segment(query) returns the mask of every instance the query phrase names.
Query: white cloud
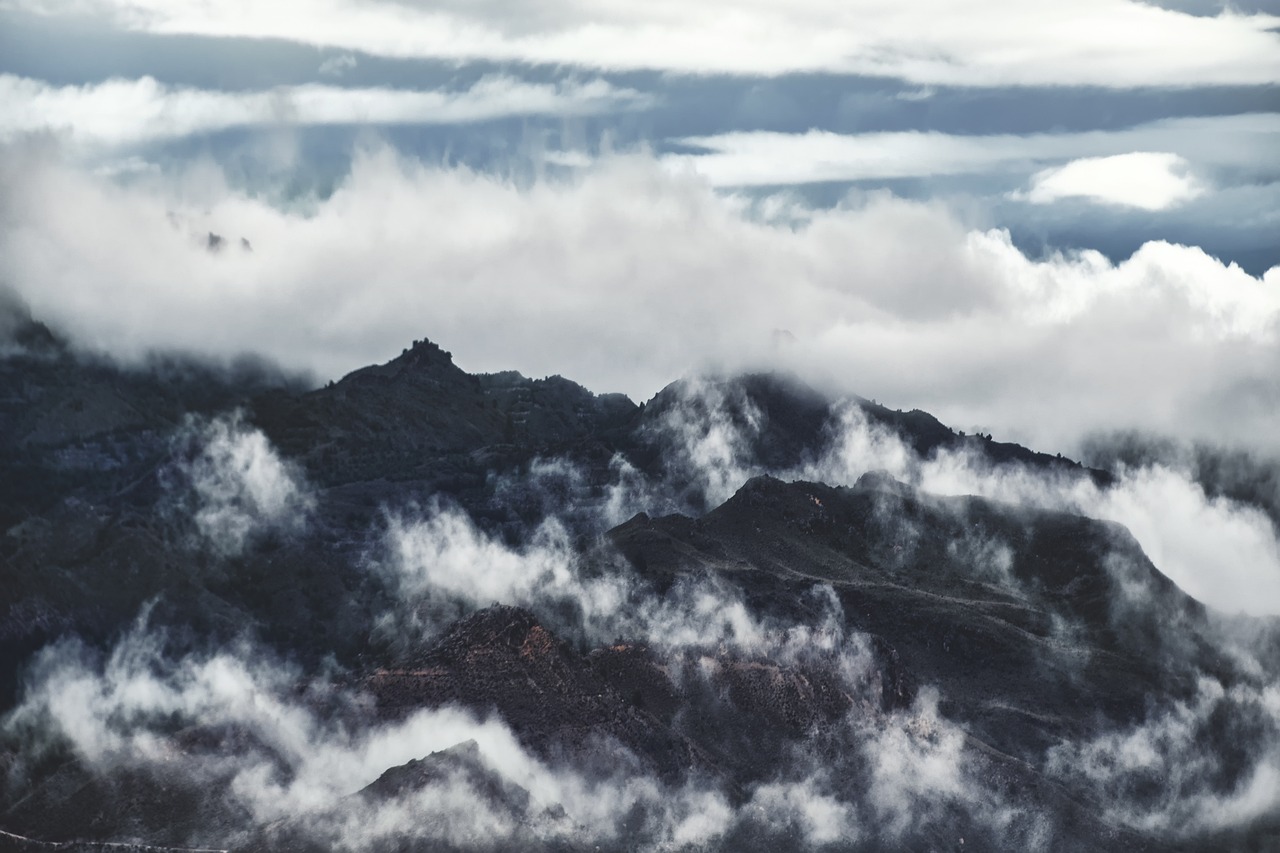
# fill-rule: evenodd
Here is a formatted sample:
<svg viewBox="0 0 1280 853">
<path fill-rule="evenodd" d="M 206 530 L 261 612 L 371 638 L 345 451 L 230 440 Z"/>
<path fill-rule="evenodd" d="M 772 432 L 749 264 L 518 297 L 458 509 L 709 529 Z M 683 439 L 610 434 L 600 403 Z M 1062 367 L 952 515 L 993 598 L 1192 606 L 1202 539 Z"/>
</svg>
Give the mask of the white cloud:
<svg viewBox="0 0 1280 853">
<path fill-rule="evenodd" d="M 488 76 L 464 91 L 427 91 L 374 88 L 354 89 L 317 85 L 292 86 L 257 92 L 225 92 L 166 86 L 147 76 L 136 80 L 114 80 L 83 86 L 52 86 L 42 81 L 0 74 L 0 140 L 38 131 L 68 132 L 76 143 L 118 145 L 185 136 L 235 127 L 355 123 L 362 124 L 443 124 L 473 122 L 518 115 L 585 115 L 613 110 L 642 108 L 652 102 L 650 97 L 628 89 L 619 89 L 602 80 L 564 81 L 556 84 L 530 83 L 506 76 Z"/>
<path fill-rule="evenodd" d="M 0 731 L 22 747 L 13 757 L 16 774 L 37 763 L 54 738 L 106 784 L 118 775 L 163 780 L 175 774 L 205 791 L 209 802 L 228 806 L 214 836 L 191 839 L 205 845 L 280 820 L 302 827 L 318 845 L 362 850 L 392 839 L 479 846 L 517 840 L 659 851 L 714 845 L 732 831 L 798 834 L 814 847 L 873 836 L 914 835 L 924 823 L 945 828 L 960 811 L 1006 835 L 1009 823 L 1001 795 L 969 766 L 963 731 L 940 715 L 930 693 L 906 713 L 876 713 L 880 688 L 866 637 L 845 632 L 834 594 L 828 589 L 828 611 L 814 623 L 754 629 L 757 649 L 785 668 L 805 659 L 833 667 L 845 691 L 861 700 L 852 715 L 794 743 L 768 778 L 743 786 L 744 801 L 736 807 L 716 777 L 693 774 L 680 784 L 655 778 L 616 742 L 584 740 L 596 760 L 576 752 L 549 763 L 529 751 L 497 717 L 483 719 L 455 705 L 417 711 L 391 721 L 369 714 L 369 697 L 315 680 L 300 692 L 302 673 L 283 667 L 248 642 L 237 642 L 174 659 L 165 655 L 165 636 L 147 631 L 145 613 L 102 659 L 75 639 L 50 645 L 34 658 L 21 705 L 0 719 Z M 647 598 L 645 613 L 619 608 L 620 628 L 661 637 L 673 672 L 689 696 L 703 687 L 722 690 L 724 645 L 704 631 L 724 600 L 708 591 L 701 611 L 675 612 L 658 598 Z M 529 793 L 529 804 L 504 803 L 487 784 L 442 766 L 446 778 L 383 801 L 352 796 L 385 770 L 470 740 L 477 768 Z M 217 739 L 173 738 L 174 731 L 236 732 L 234 748 Z M 671 619 L 680 620 L 690 659 L 672 644 Z M 856 781 L 869 775 L 870 792 Z"/>
<path fill-rule="evenodd" d="M 286 0 L 266 6 L 240 0 L 88 0 L 70 7 L 41 0 L 8 0 L 7 7 L 47 12 L 92 7 L 126 28 L 157 33 L 281 39 L 390 56 L 567 64 L 606 69 L 656 69 L 696 73 L 766 74 L 817 71 L 898 77 L 919 84 L 1004 85 L 1179 86 L 1274 83 L 1280 79 L 1280 36 L 1272 31 L 1280 20 L 1272 15 L 1242 15 L 1227 10 L 1214 17 L 1198 17 L 1131 0 L 1090 0 L 1064 5 L 1027 4 L 1016 0 L 922 0 L 909 4 L 875 0 L 805 0 L 783 5 L 735 0 L 712 0 L 698 4 L 668 0 L 643 3 L 554 0 L 535 4 L 502 2 L 462 3 L 455 0 L 427 3 Z"/>
<path fill-rule="evenodd" d="M 1030 202 L 1044 204 L 1067 198 L 1083 198 L 1099 202 L 1156 211 L 1175 206 L 1201 195 L 1204 191 L 1203 185 L 1189 172 L 1189 163 L 1174 153 L 1132 152 L 1124 154 L 1074 160 L 1063 166 L 1043 170 L 1035 175 L 1026 197 Z"/>
<path fill-rule="evenodd" d="M 1118 265 L 1093 252 L 1028 258 L 999 230 L 970 230 L 944 207 L 874 194 L 792 225 L 755 221 L 694 176 L 672 175 L 644 155 L 610 158 L 565 180 L 516 181 L 459 168 L 430 167 L 381 149 L 363 152 L 331 196 L 281 207 L 227 187 L 217 169 L 204 163 L 177 177 L 139 175 L 125 187 L 68 166 L 32 147 L 10 147 L 0 161 L 0 272 L 40 315 L 85 344 L 128 356 L 165 346 L 224 356 L 248 350 L 330 377 L 396 355 L 407 341 L 427 336 L 454 351 L 463 368 L 567 375 L 598 391 L 620 390 L 642 399 L 683 373 L 707 367 L 782 366 L 829 387 L 930 410 L 950 424 L 1064 451 L 1091 429 L 1139 428 L 1272 448 L 1275 401 L 1280 399 L 1280 268 L 1257 278 L 1187 246 L 1152 241 Z M 212 254 L 204 247 L 210 230 L 233 241 L 247 236 L 255 251 Z M 785 349 L 773 344 L 779 328 L 795 336 Z"/>
<path fill-rule="evenodd" d="M 773 831 L 786 831 L 792 825 L 796 826 L 806 845 L 817 848 L 840 843 L 847 845 L 859 839 L 860 835 L 855 807 L 820 790 L 812 778 L 796 783 L 766 783 L 756 787 L 746 808 L 758 812 L 757 819 L 770 824 Z"/>
<path fill-rule="evenodd" d="M 1209 166 L 1274 176 L 1280 171 L 1280 114 L 1249 114 L 1223 117 L 1167 119 L 1120 130 L 1023 135 L 961 135 L 916 131 L 839 134 L 815 129 L 801 134 L 747 131 L 676 140 L 702 152 L 667 156 L 665 160 L 672 169 L 692 169 L 716 186 L 743 186 L 888 179 L 946 175 L 1039 171 L 1030 199 L 1041 202 L 1068 195 L 1082 195 L 1155 209 L 1194 197 L 1202 189 L 1186 172 L 1189 160 Z M 1173 147 L 1176 153 L 1142 153 L 1155 146 Z"/>
<path fill-rule="evenodd" d="M 188 507 L 201 537 L 218 553 L 228 555 L 240 554 L 254 537 L 270 530 L 293 532 L 303 528 L 315 502 L 300 471 L 278 456 L 262 431 L 245 426 L 238 414 L 203 423 L 193 422 L 179 434 L 178 442 L 190 444 L 190 458 L 180 458 L 175 465 L 183 487 L 189 490 L 193 505 Z M 179 501 L 189 496 L 179 495 Z"/>
</svg>

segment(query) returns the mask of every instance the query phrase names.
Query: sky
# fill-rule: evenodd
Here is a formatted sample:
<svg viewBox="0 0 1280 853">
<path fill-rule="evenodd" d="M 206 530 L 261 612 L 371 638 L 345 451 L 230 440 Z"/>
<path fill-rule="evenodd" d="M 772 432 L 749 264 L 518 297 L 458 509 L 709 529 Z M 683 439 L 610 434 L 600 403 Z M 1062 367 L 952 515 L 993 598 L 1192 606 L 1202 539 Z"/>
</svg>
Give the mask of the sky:
<svg viewBox="0 0 1280 853">
<path fill-rule="evenodd" d="M 1280 453 L 1280 16 L 1278 1 L 1092 0 L 1050 6 L 1009 0 L 797 1 L 363 0 L 0 0 L 0 283 L 82 348 L 127 360 L 173 348 L 223 360 L 251 351 L 323 381 L 392 357 L 422 336 L 442 344 L 465 370 L 558 374 L 642 401 L 679 376 L 708 370 L 787 369 L 822 387 L 931 411 L 951 425 L 1068 453 L 1096 433 L 1125 428 Z"/>
</svg>

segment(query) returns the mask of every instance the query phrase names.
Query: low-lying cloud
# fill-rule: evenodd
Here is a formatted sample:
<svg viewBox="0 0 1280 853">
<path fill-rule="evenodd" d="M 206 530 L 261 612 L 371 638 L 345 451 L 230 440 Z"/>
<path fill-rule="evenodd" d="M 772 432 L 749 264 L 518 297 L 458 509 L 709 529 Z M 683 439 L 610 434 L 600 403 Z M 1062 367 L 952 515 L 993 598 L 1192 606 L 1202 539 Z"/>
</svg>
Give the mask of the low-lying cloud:
<svg viewBox="0 0 1280 853">
<path fill-rule="evenodd" d="M 834 417 L 828 446 L 822 455 L 788 468 L 769 467 L 751 454 L 752 442 L 765 426 L 763 414 L 748 407 L 748 417 L 735 416 L 744 406 L 725 382 L 702 381 L 683 384 L 685 407 L 656 422 L 655 428 L 669 444 L 674 482 L 691 485 L 706 498 L 704 507 L 716 506 L 752 477 L 764 474 L 852 487 L 868 471 L 882 471 L 934 494 L 977 495 L 1013 505 L 1066 511 L 1125 525 L 1157 568 L 1197 600 L 1230 614 L 1280 615 L 1280 534 L 1265 505 L 1210 492 L 1192 469 L 1165 462 L 1115 466 L 1116 482 L 1102 486 L 1079 470 L 1044 470 L 1014 463 L 993 466 L 977 448 L 944 449 L 922 459 L 890 429 L 870 422 L 858 404 L 845 404 Z M 1009 556 L 1002 542 L 980 538 L 952 543 L 951 555 L 988 580 L 1009 582 Z M 623 495 L 634 510 L 661 514 L 674 508 L 697 511 L 675 490 L 617 479 L 613 499 Z"/>
<path fill-rule="evenodd" d="M 1228 686 L 1208 677 L 1200 679 L 1193 697 L 1153 711 L 1142 724 L 1105 733 L 1082 742 L 1061 744 L 1048 753 L 1049 772 L 1072 781 L 1084 781 L 1097 791 L 1109 819 L 1147 831 L 1153 830 L 1177 837 L 1232 829 L 1275 813 L 1280 801 L 1280 689 L 1246 684 Z M 1241 743 L 1251 744 L 1243 756 L 1236 750 Z"/>
<path fill-rule="evenodd" d="M 268 533 L 286 534 L 302 532 L 316 501 L 298 466 L 280 457 L 262 432 L 245 424 L 239 413 L 207 421 L 191 420 L 175 439 L 175 460 L 166 472 L 175 492 L 171 495 L 183 514 L 189 514 L 201 541 L 220 556 L 240 555 L 257 538 Z"/>
<path fill-rule="evenodd" d="M 725 589 L 699 582 L 598 610 L 590 638 L 626 636 L 651 642 L 676 677 L 708 681 L 703 690 L 715 691 L 724 655 L 762 655 L 783 666 L 814 659 L 825 660 L 860 704 L 848 717 L 802 738 L 769 777 L 734 795 L 703 774 L 672 783 L 652 776 L 617 744 L 594 744 L 600 754 L 616 753 L 608 774 L 536 756 L 501 721 L 451 706 L 419 710 L 398 721 L 382 721 L 370 713 L 369 699 L 343 683 L 311 679 L 246 640 L 177 657 L 167 653 L 164 632 L 150 627 L 146 611 L 105 656 L 72 639 L 45 648 L 33 663 L 23 703 L 0 722 L 0 733 L 23 741 L 15 772 L 61 748 L 105 781 L 119 774 L 177 777 L 202 790 L 206 808 L 220 807 L 221 824 L 181 840 L 205 845 L 250 837 L 254 831 L 289 832 L 342 850 L 409 838 L 481 849 L 500 843 L 543 841 L 626 845 L 628 849 L 664 850 L 693 845 L 722 845 L 735 834 L 752 839 L 762 832 L 817 847 L 869 838 L 904 838 L 966 810 L 977 825 L 1003 832 L 1016 812 L 967 765 L 964 732 L 939 714 L 934 693 L 898 713 L 877 713 L 868 638 L 846 629 L 834 593 L 815 591 L 826 603 L 812 624 L 762 623 Z M 541 533 L 524 550 L 497 544 L 455 511 L 446 510 L 413 525 L 392 524 L 388 537 L 405 604 L 431 596 L 475 599 L 475 576 L 496 568 L 482 593 L 553 610 L 565 599 L 587 605 L 593 583 L 626 584 L 625 578 L 581 575 L 575 559 L 547 545 Z M 460 745 L 481 772 L 528 794 L 506 803 L 483 778 L 459 770 L 382 799 L 354 796 L 387 769 Z"/>
<path fill-rule="evenodd" d="M 407 341 L 426 336 L 453 350 L 464 369 L 567 375 L 599 391 L 618 390 L 642 400 L 675 377 L 706 368 L 785 367 L 824 387 L 923 408 L 954 425 L 1064 453 L 1093 431 L 1129 428 L 1271 449 L 1273 404 L 1280 396 L 1280 271 L 1254 277 L 1193 247 L 1152 241 L 1118 264 L 1090 250 L 1029 258 L 1003 232 L 972 227 L 945 206 L 872 193 L 780 223 L 759 219 L 758 209 L 718 195 L 697 176 L 670 173 L 645 154 L 611 157 L 572 177 L 525 181 L 405 159 L 384 148 L 363 149 L 333 194 L 281 201 L 231 188 L 220 170 L 206 162 L 174 175 L 141 173 L 125 185 L 86 173 L 31 145 L 8 146 L 0 168 L 0 273 L 41 317 L 84 346 L 132 359 L 159 347 L 223 357 L 249 350 L 327 378 L 396 355 Z M 209 252 L 208 233 L 251 242 L 253 252 Z"/>
<path fill-rule="evenodd" d="M 1120 466 L 1116 483 L 1103 487 L 1081 474 L 1037 471 L 1017 465 L 992 467 L 975 453 L 944 451 L 927 460 L 918 460 L 883 431 L 872 428 L 855 416 L 845 420 L 845 429 L 832 454 L 804 473 L 827 482 L 851 484 L 860 473 L 871 468 L 884 469 L 927 490 L 943 494 L 974 494 L 1018 505 L 1063 510 L 1122 524 L 1132 533 L 1156 567 L 1195 599 L 1232 614 L 1280 615 L 1280 535 L 1263 508 L 1207 492 L 1187 471 L 1156 464 L 1131 468 Z M 999 567 L 998 553 L 988 553 L 989 567 Z"/>
<path fill-rule="evenodd" d="M 11 140 L 22 135 L 44 131 L 66 134 L 73 144 L 90 147 L 135 145 L 235 128 L 346 124 L 403 125 L 459 124 L 516 116 L 577 116 L 640 108 L 652 103 L 651 97 L 630 89 L 619 89 L 600 79 L 537 84 L 498 74 L 484 77 L 465 90 L 412 90 L 381 88 L 345 88 L 315 84 L 278 87 L 269 91 L 227 92 L 168 86 L 149 77 L 132 80 L 117 79 L 80 86 L 57 86 L 4 73 L 0 79 L 0 140 Z"/>
<path fill-rule="evenodd" d="M 574 543 L 554 512 L 576 502 L 571 462 L 535 461 L 533 479 L 563 479 L 568 489 L 543 522 L 509 543 L 446 503 L 389 510 L 363 562 L 373 577 L 386 581 L 393 603 L 380 625 L 413 651 L 422 651 L 454 619 L 497 601 L 528 606 L 557 635 L 587 649 L 623 640 L 647 645 L 681 689 L 723 704 L 725 671 L 739 664 L 779 668 L 821 665 L 851 704 L 848 713 L 796 735 L 768 774 L 732 792 L 707 774 L 662 780 L 616 743 L 593 743 L 610 772 L 538 754 L 498 719 L 453 706 L 417 710 L 395 720 L 378 717 L 355 672 L 328 679 L 287 664 L 248 639 L 178 655 L 146 615 L 104 654 L 75 639 L 48 646 L 34 660 L 21 706 L 0 722 L 0 735 L 23 745 L 9 754 L 13 774 L 60 750 L 98 777 L 177 779 L 198 789 L 222 822 L 182 841 L 204 844 L 243 840 L 265 826 L 342 850 L 408 839 L 481 848 L 497 843 L 601 843 L 656 850 L 702 845 L 734 849 L 736 838 L 788 839 L 809 846 L 903 843 L 962 825 L 1013 849 L 1054 849 L 1065 837 L 1056 817 L 1029 810 L 1004 765 L 943 711 L 946 698 L 925 684 L 909 707 L 884 708 L 875 640 L 852 627 L 833 588 L 817 583 L 802 592 L 804 621 L 762 615 L 725 579 L 692 574 L 659 591 L 609 552 Z M 1166 838 L 1249 825 L 1274 810 L 1280 701 L 1266 681 L 1270 661 L 1247 660 L 1262 645 L 1223 641 L 1223 651 L 1240 658 L 1242 677 L 1230 685 L 1202 677 L 1194 695 L 1152 706 L 1146 720 L 1050 745 L 1043 768 L 1066 784 L 1106 792 L 1106 821 Z M 1156 464 L 1121 471 L 1119 483 L 1105 490 L 1071 470 L 1054 475 L 1014 466 L 993 468 L 974 452 L 946 452 L 923 460 L 851 404 L 837 414 L 828 452 L 777 473 L 846 485 L 876 467 L 935 492 L 980 494 L 1022 505 L 1066 509 L 1126 522 L 1162 568 L 1186 587 L 1207 567 L 1241 574 L 1212 579 L 1211 587 L 1258 602 L 1270 596 L 1249 550 L 1272 542 L 1270 570 L 1280 577 L 1269 518 L 1233 501 L 1209 497 L 1181 472 Z M 676 442 L 671 468 L 654 481 L 616 460 L 598 501 L 599 518 L 680 503 L 690 481 L 711 501 L 766 469 L 750 449 L 769 416 L 712 379 L 679 388 L 680 415 L 655 416 L 650 439 Z M 180 506 L 213 540 L 243 545 L 260 521 L 278 526 L 307 508 L 306 487 L 257 432 L 233 417 L 190 426 L 179 459 L 196 500 Z M 387 769 L 458 746 L 482 776 L 457 768 L 418 787 L 380 799 L 354 796 Z M 978 537 L 955 542 L 959 566 L 1010 590 L 1002 542 Z M 1241 760 L 1216 754 L 1225 715 L 1254 753 Z M 483 778 L 523 789 L 528 799 L 506 803 Z"/>
</svg>

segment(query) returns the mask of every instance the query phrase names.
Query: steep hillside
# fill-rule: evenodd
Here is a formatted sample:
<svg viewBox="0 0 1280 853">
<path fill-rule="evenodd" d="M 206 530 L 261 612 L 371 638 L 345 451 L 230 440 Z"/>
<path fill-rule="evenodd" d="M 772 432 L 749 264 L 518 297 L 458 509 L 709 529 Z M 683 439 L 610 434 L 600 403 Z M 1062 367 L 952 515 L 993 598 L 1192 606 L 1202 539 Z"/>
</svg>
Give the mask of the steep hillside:
<svg viewBox="0 0 1280 853">
<path fill-rule="evenodd" d="M 785 375 L 680 379 L 641 406 L 558 378 L 466 374 L 435 344 L 419 340 L 399 357 L 315 389 L 261 367 L 217 369 L 174 358 L 128 368 L 80 356 L 27 320 L 0 366 L 0 467 L 6 479 L 0 552 L 0 826 L 13 849 L 97 849 L 108 842 L 154 848 L 432 850 L 763 849 L 994 849 L 1090 850 L 1267 848 L 1280 827 L 1271 811 L 1247 812 L 1280 731 L 1267 699 L 1280 672 L 1280 633 L 1273 620 L 1228 619 L 1207 609 L 1170 582 L 1127 529 L 1081 512 L 1080 494 L 1101 502 L 1125 484 L 1112 472 L 950 429 L 926 413 L 894 411 L 862 398 L 832 399 Z M 962 483 L 1004 498 L 929 491 L 927 483 Z"/>
</svg>

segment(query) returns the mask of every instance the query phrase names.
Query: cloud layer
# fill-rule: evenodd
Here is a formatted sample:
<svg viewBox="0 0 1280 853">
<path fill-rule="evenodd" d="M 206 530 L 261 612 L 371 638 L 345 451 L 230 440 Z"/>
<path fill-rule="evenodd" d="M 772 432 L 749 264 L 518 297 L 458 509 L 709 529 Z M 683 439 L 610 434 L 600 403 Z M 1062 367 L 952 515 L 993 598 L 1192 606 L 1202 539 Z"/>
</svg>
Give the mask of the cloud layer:
<svg viewBox="0 0 1280 853">
<path fill-rule="evenodd" d="M 453 124 L 532 114 L 570 116 L 643 107 L 651 99 L 633 90 L 618 89 L 599 79 L 584 82 L 568 81 L 556 85 L 530 83 L 506 76 L 488 76 L 462 91 L 422 91 L 375 88 L 356 89 L 317 85 L 289 86 L 261 92 L 223 92 L 166 86 L 149 77 L 133 80 L 113 80 L 86 86 L 53 86 L 41 81 L 0 74 L 0 139 L 12 139 L 26 133 L 49 131 L 67 133 L 77 143 L 107 145 L 135 144 L 217 131 L 235 127 L 346 124 Z"/>
<path fill-rule="evenodd" d="M 720 198 L 696 176 L 672 175 L 644 155 L 611 158 L 571 180 L 541 179 L 532 184 L 404 159 L 385 149 L 367 149 L 332 195 L 279 204 L 229 187 L 219 170 L 207 164 L 122 185 L 86 174 L 30 147 L 10 147 L 0 168 L 0 274 L 44 317 L 84 344 L 130 358 L 155 347 L 188 349 L 219 357 L 252 350 L 326 378 L 396 355 L 405 342 L 425 335 L 455 351 L 464 368 L 567 375 L 598 391 L 621 390 L 643 400 L 675 376 L 707 367 L 785 366 L 822 385 L 928 409 L 952 424 L 1064 451 L 1092 429 L 1135 428 L 1270 447 L 1277 378 L 1280 270 L 1255 278 L 1192 247 L 1153 241 L 1118 265 L 1093 252 L 1027 257 L 999 230 L 971 229 L 945 207 L 872 194 L 825 211 Z M 254 251 L 209 252 L 207 233 L 249 240 Z"/>
<path fill-rule="evenodd" d="M 895 77 L 916 83 L 976 86 L 1081 85 L 1106 87 L 1271 84 L 1280 80 L 1280 39 L 1276 16 L 1225 11 L 1213 17 L 1201 17 L 1130 0 L 1094 0 L 1056 8 L 1031 7 L 1013 0 L 914 3 L 911 8 L 881 0 L 809 0 L 782 8 L 730 0 L 692 5 L 669 1 L 641 4 L 600 4 L 563 0 L 532 5 L 503 3 L 359 3 L 348 0 L 278 3 L 269 10 L 233 0 L 214 2 L 143 0 L 85 0 L 71 10 L 105 16 L 118 26 L 152 33 L 282 39 L 385 56 L 528 62 L 619 70 L 652 69 L 691 73 L 774 74 L 809 71 Z M 41 0 L 8 0 L 7 7 L 47 13 L 69 9 Z M 1116 34 L 1100 41 L 1099 32 Z"/>
<path fill-rule="evenodd" d="M 716 186 L 774 185 L 1010 172 L 1038 170 L 1041 165 L 1054 164 L 1053 171 L 1039 171 L 1031 195 L 1034 202 L 1075 195 L 1121 200 L 1153 209 L 1193 197 L 1191 180 L 1185 176 L 1188 159 L 1205 168 L 1251 173 L 1257 179 L 1274 180 L 1280 171 L 1280 155 L 1274 154 L 1280 134 L 1280 117 L 1272 113 L 1208 118 L 1167 119 L 1119 130 L 1060 133 L 980 135 L 914 131 L 839 134 L 815 129 L 803 134 L 749 131 L 679 139 L 679 143 L 701 151 L 667 156 L 672 168 L 692 168 Z M 1176 153 L 1149 153 L 1157 146 L 1173 144 Z M 1100 186 L 1116 187 L 1108 195 Z"/>
</svg>

